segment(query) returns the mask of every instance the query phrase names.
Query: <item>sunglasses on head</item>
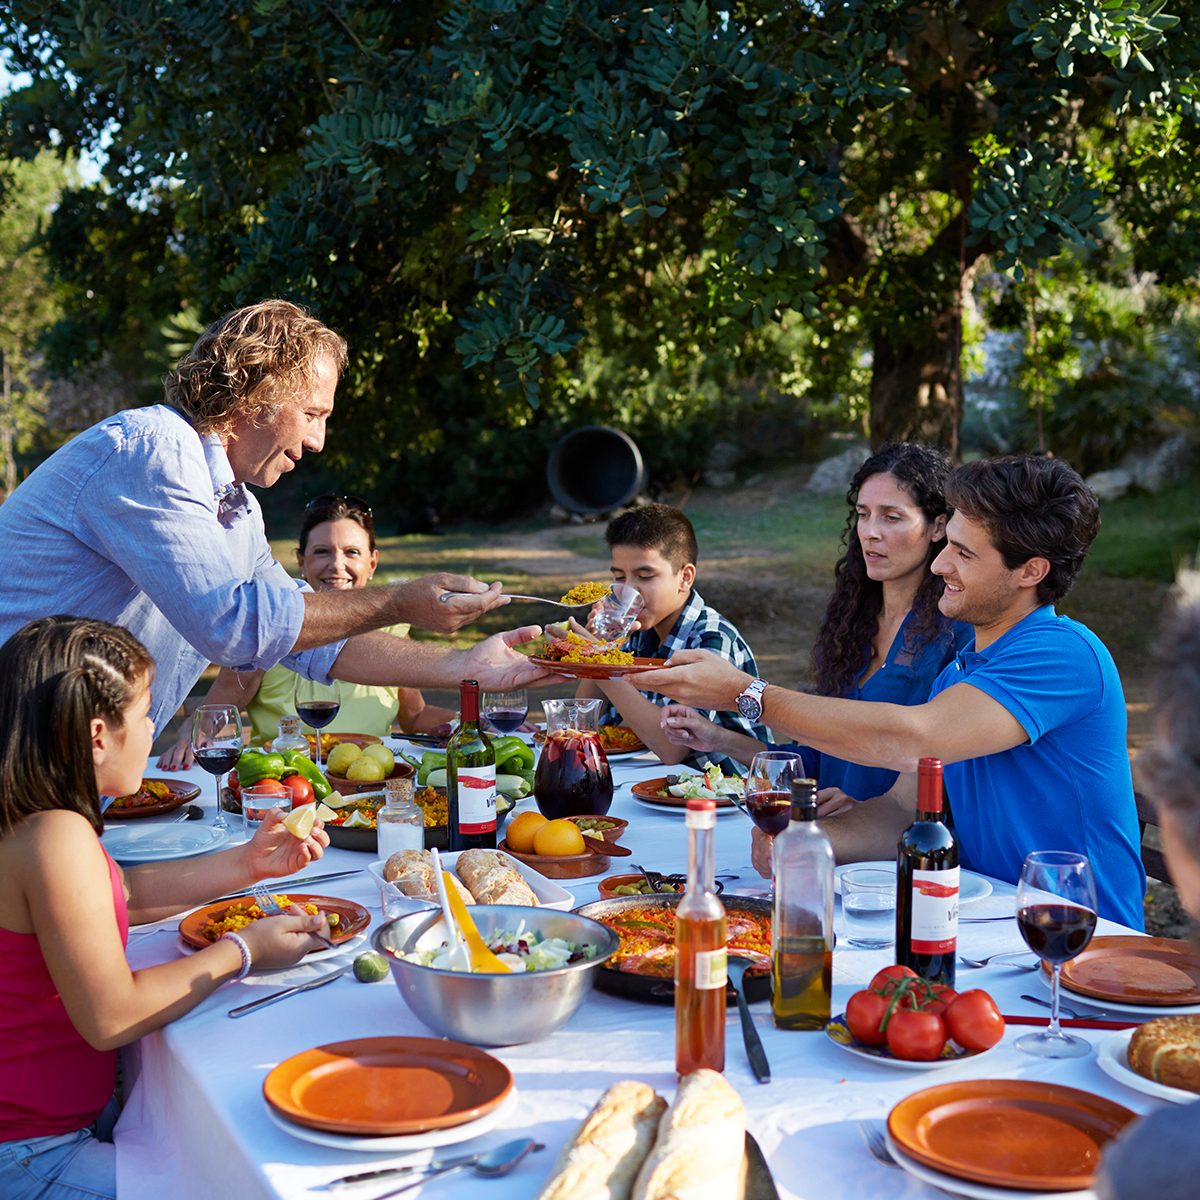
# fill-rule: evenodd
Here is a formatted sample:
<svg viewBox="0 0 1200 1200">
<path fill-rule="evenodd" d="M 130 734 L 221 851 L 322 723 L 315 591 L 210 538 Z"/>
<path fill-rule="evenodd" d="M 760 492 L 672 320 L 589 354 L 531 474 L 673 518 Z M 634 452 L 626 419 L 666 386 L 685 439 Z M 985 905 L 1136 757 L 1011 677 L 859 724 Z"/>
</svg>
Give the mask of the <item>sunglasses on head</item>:
<svg viewBox="0 0 1200 1200">
<path fill-rule="evenodd" d="M 332 509 L 341 507 L 350 512 L 359 512 L 364 514 L 369 518 L 373 518 L 372 507 L 361 497 L 354 495 L 323 494 L 312 499 L 305 505 L 305 512 L 311 512 L 317 510 Z"/>
</svg>

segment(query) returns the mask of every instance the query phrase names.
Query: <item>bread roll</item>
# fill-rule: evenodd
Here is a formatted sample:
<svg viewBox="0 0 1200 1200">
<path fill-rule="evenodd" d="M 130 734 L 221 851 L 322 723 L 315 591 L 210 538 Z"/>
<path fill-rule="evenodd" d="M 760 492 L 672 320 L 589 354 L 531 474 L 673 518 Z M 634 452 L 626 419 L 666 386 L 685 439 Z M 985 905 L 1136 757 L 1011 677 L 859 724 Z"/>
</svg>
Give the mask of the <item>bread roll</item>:
<svg viewBox="0 0 1200 1200">
<path fill-rule="evenodd" d="M 479 904 L 508 904 L 530 906 L 538 906 L 537 897 L 524 879 L 499 853 L 485 850 L 468 850 L 459 855 L 456 869 Z"/>
<path fill-rule="evenodd" d="M 1130 1069 L 1149 1079 L 1169 1086 L 1200 1093 L 1200 1014 L 1156 1018 L 1147 1022 L 1134 1031 L 1126 1051 Z"/>
<path fill-rule="evenodd" d="M 538 1200 L 629 1200 L 634 1180 L 652 1145 L 666 1103 L 648 1084 L 627 1080 L 612 1085 L 601 1097 L 556 1162 L 550 1178 L 539 1194 Z"/>
<path fill-rule="evenodd" d="M 383 869 L 384 878 L 409 898 L 437 903 L 439 899 L 432 857 L 428 851 L 404 850 L 390 856 Z M 450 884 L 466 905 L 476 904 L 474 896 L 452 872 L 446 872 Z"/>
<path fill-rule="evenodd" d="M 703 1068 L 684 1077 L 677 1090 L 674 1102 L 661 1119 L 654 1147 L 639 1172 L 631 1200 L 735 1200 L 743 1195 L 745 1176 L 745 1143 L 746 1113 L 740 1096 L 720 1073 Z"/>
</svg>

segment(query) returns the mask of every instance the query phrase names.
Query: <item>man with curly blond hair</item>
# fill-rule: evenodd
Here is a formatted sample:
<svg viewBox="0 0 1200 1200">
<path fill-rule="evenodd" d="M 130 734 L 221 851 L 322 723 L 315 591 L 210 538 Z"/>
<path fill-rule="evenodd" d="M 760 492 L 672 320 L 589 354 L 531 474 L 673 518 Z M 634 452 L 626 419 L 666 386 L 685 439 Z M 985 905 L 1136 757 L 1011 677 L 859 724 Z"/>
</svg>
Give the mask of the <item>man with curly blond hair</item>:
<svg viewBox="0 0 1200 1200">
<path fill-rule="evenodd" d="M 495 636 L 464 652 L 391 637 L 381 628 L 403 622 L 450 633 L 504 602 L 499 589 L 468 577 L 441 575 L 382 587 L 315 593 L 289 576 L 271 555 L 258 502 L 245 486 L 270 487 L 308 452 L 320 453 L 347 351 L 345 340 L 297 305 L 273 298 L 229 313 L 211 325 L 165 379 L 165 404 L 119 412 L 81 433 L 39 466 L 0 508 L 0 537 L 21 553 L 21 570 L 0 584 L 0 642 L 35 617 L 58 611 L 106 620 L 129 628 L 150 650 L 157 665 L 151 716 L 160 732 L 210 661 L 239 670 L 266 669 L 281 661 L 307 677 L 377 685 L 452 686 L 466 674 L 492 687 L 521 686 L 539 675 L 510 645 L 537 634 L 533 627 Z M 463 594 L 442 603 L 445 591 Z"/>
</svg>

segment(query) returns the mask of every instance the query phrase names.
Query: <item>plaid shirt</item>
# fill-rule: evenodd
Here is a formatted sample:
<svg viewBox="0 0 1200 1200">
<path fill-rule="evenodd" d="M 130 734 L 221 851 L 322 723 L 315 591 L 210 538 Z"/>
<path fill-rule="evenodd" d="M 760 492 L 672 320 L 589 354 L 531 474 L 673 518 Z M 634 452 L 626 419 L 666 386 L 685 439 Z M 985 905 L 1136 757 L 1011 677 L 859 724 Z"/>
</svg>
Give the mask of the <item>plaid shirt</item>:
<svg viewBox="0 0 1200 1200">
<path fill-rule="evenodd" d="M 753 654 L 735 626 L 715 609 L 706 605 L 698 592 L 694 589 L 671 631 L 660 642 L 653 628 L 634 633 L 624 647 L 638 656 L 665 658 L 682 649 L 706 649 L 724 657 L 739 669 L 757 677 L 758 672 Z M 751 723 L 737 712 L 701 711 L 701 715 L 718 724 L 766 742 L 770 735 L 765 725 Z M 693 752 L 683 761 L 687 766 L 700 769 L 715 763 L 727 774 L 745 774 L 745 768 L 734 760 L 721 754 Z M 645 697 L 657 706 L 664 706 L 672 702 L 670 697 L 655 692 L 644 692 Z M 603 723 L 619 723 L 621 717 L 611 703 L 599 720 Z"/>
</svg>

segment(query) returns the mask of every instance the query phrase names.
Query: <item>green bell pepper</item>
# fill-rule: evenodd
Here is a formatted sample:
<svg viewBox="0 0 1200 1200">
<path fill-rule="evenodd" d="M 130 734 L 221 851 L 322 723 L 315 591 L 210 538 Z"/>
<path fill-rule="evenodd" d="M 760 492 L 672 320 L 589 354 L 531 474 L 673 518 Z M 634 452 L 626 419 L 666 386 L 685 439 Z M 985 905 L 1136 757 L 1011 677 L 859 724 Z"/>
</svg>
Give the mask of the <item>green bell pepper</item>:
<svg viewBox="0 0 1200 1200">
<path fill-rule="evenodd" d="M 519 774 L 523 776 L 526 771 L 533 771 L 535 757 L 533 749 L 521 739 L 512 735 L 506 735 L 492 740 L 496 755 L 497 773 Z"/>
<path fill-rule="evenodd" d="M 250 786 L 264 779 L 280 779 L 286 770 L 286 762 L 280 753 L 269 753 L 247 749 L 241 753 L 235 768 L 240 786 Z"/>
<path fill-rule="evenodd" d="M 302 750 L 286 750 L 282 752 L 282 757 L 287 767 L 307 780 L 312 787 L 316 800 L 323 800 L 330 795 L 333 789 L 325 776 L 311 759 Z"/>
</svg>

